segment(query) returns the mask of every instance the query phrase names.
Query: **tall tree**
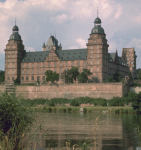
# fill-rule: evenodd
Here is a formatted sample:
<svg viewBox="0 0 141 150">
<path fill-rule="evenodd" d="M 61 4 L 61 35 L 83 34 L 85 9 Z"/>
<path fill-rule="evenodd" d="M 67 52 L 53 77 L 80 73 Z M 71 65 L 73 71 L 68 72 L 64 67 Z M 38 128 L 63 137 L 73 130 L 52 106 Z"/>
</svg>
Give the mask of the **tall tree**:
<svg viewBox="0 0 141 150">
<path fill-rule="evenodd" d="M 75 79 L 75 84 L 76 82 L 77 76 L 80 74 L 78 70 L 78 67 L 72 67 L 69 71 L 69 73 L 72 77 L 74 81 Z"/>
<path fill-rule="evenodd" d="M 69 71 L 70 71 L 69 68 L 68 70 L 64 70 L 64 71 L 61 75 L 61 77 L 65 83 L 73 83 L 73 79 L 72 76 Z"/>
<path fill-rule="evenodd" d="M 88 81 L 88 76 L 92 75 L 93 74 L 89 71 L 91 70 L 85 69 L 83 69 L 83 72 L 79 74 L 77 78 L 79 83 L 87 83 Z"/>
<path fill-rule="evenodd" d="M 113 80 L 117 81 L 115 82 L 120 82 L 122 78 L 121 75 L 122 74 L 118 71 L 120 70 L 118 68 L 117 70 L 113 75 Z"/>
<path fill-rule="evenodd" d="M 55 82 L 53 81 L 59 81 L 59 74 L 55 72 L 54 72 L 51 70 L 47 70 L 45 73 L 46 76 L 46 80 L 47 82 L 50 81 L 53 83 Z"/>
</svg>

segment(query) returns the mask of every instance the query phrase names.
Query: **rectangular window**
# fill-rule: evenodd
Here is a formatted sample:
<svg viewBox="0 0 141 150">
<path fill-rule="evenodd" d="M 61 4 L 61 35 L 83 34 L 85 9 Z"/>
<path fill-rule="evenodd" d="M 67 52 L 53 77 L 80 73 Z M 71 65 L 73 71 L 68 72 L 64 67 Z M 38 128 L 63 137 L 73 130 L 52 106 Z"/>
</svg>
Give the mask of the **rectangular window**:
<svg viewBox="0 0 141 150">
<path fill-rule="evenodd" d="M 54 62 L 54 66 L 56 66 L 56 62 Z"/>
<path fill-rule="evenodd" d="M 43 70 L 43 75 L 45 72 L 45 70 Z"/>
<path fill-rule="evenodd" d="M 32 74 L 34 74 L 34 70 L 32 70 Z"/>
<path fill-rule="evenodd" d="M 29 66 L 27 62 L 27 64 L 27 69 Z"/>
<path fill-rule="evenodd" d="M 37 67 L 39 67 L 39 63 L 38 62 Z"/>
<path fill-rule="evenodd" d="M 54 67 L 54 72 L 56 72 L 56 69 Z"/>
<path fill-rule="evenodd" d="M 72 60 L 72 65 L 73 67 L 74 63 Z"/>
<path fill-rule="evenodd" d="M 39 74 L 39 70 L 37 70 L 37 74 Z"/>
<path fill-rule="evenodd" d="M 90 61 L 91 66 L 93 63 L 93 61 Z"/>
<path fill-rule="evenodd" d="M 7 77 L 7 80 L 10 80 L 10 77 Z"/>
<path fill-rule="evenodd" d="M 34 67 L 34 64 L 32 64 L 32 67 Z"/>
<path fill-rule="evenodd" d="M 79 67 L 80 63 L 78 60 L 78 65 Z"/>
<path fill-rule="evenodd" d="M 62 69 L 60 69 L 60 73 L 62 73 Z"/>
<path fill-rule="evenodd" d="M 60 62 L 60 66 L 62 66 L 62 62 Z"/>
<path fill-rule="evenodd" d="M 43 63 L 43 67 L 45 67 L 45 63 Z"/>
<path fill-rule="evenodd" d="M 45 81 L 45 76 L 42 76 L 42 80 Z"/>
<path fill-rule="evenodd" d="M 34 76 L 32 76 L 32 80 L 34 80 Z"/>
<path fill-rule="evenodd" d="M 24 64 L 22 64 L 22 67 L 24 67 Z"/>
<path fill-rule="evenodd" d="M 50 67 L 50 61 L 48 64 L 48 67 Z"/>
<path fill-rule="evenodd" d="M 28 75 L 28 71 L 27 69 L 27 73 Z"/>
<path fill-rule="evenodd" d="M 68 62 L 66 62 L 66 66 L 68 66 Z"/>
<path fill-rule="evenodd" d="M 26 80 L 29 80 L 28 76 L 26 76 Z"/>
<path fill-rule="evenodd" d="M 39 76 L 37 76 L 37 80 L 39 80 Z"/>
<path fill-rule="evenodd" d="M 12 70 L 12 74 L 14 74 L 14 70 Z"/>
<path fill-rule="evenodd" d="M 14 80 L 14 77 L 12 77 L 12 80 Z"/>
<path fill-rule="evenodd" d="M 24 77 L 22 77 L 22 80 L 24 80 Z"/>
</svg>

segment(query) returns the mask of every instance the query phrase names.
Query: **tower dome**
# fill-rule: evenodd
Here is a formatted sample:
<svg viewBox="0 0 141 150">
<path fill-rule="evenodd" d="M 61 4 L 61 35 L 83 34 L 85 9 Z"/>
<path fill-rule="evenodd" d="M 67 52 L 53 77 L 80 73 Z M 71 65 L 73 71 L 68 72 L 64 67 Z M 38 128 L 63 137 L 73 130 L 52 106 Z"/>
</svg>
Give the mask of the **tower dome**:
<svg viewBox="0 0 141 150">
<path fill-rule="evenodd" d="M 15 25 L 12 30 L 14 31 L 18 31 L 19 29 L 17 25 Z"/>
<path fill-rule="evenodd" d="M 98 17 L 97 17 L 94 22 L 94 23 L 101 24 L 102 23 L 100 18 Z"/>
<path fill-rule="evenodd" d="M 19 33 L 18 34 L 19 29 L 17 25 L 15 23 L 15 25 L 12 30 L 13 30 L 13 32 L 9 39 L 10 40 L 21 40 L 21 37 Z"/>
<path fill-rule="evenodd" d="M 101 26 L 101 22 L 102 23 L 100 18 L 99 18 L 97 14 L 97 17 L 94 21 L 94 27 L 91 31 L 91 34 L 95 34 L 100 33 L 101 34 L 105 34 L 104 30 Z"/>
</svg>

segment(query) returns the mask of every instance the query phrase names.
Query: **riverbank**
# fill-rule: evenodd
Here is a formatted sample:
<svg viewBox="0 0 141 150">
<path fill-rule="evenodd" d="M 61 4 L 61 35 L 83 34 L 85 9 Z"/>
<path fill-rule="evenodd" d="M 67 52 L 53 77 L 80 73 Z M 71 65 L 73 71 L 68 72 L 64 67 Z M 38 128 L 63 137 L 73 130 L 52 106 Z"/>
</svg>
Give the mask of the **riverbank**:
<svg viewBox="0 0 141 150">
<path fill-rule="evenodd" d="M 57 112 L 69 113 L 78 112 L 90 113 L 92 112 L 107 113 L 135 113 L 134 109 L 131 107 L 105 107 L 97 106 L 81 107 L 76 106 L 70 107 L 65 106 L 55 107 L 42 106 L 39 106 L 35 107 L 30 107 L 36 112 L 42 112 L 46 113 Z"/>
</svg>

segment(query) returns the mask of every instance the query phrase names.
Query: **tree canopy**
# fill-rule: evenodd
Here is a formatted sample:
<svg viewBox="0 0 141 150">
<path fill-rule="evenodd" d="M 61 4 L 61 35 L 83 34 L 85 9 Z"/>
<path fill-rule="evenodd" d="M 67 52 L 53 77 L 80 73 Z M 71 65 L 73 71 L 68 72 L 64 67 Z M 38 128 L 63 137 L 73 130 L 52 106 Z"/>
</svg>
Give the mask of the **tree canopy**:
<svg viewBox="0 0 141 150">
<path fill-rule="evenodd" d="M 45 73 L 46 76 L 46 80 L 47 82 L 50 81 L 53 83 L 55 82 L 53 81 L 59 81 L 59 74 L 55 72 L 54 72 L 51 70 L 47 70 Z"/>
</svg>

